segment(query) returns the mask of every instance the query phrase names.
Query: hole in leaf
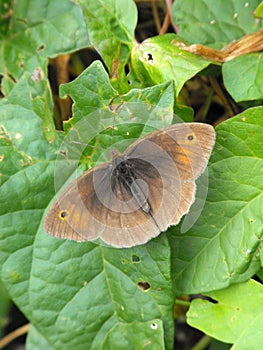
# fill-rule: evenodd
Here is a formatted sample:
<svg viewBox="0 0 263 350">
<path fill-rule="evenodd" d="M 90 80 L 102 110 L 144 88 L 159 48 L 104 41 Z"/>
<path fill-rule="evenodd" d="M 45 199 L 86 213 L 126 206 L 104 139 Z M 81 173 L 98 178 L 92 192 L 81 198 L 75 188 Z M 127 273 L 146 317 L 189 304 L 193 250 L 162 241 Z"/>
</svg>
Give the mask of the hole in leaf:
<svg viewBox="0 0 263 350">
<path fill-rule="evenodd" d="M 132 255 L 132 261 L 133 263 L 137 263 L 140 262 L 140 257 L 136 255 Z"/>
<path fill-rule="evenodd" d="M 155 322 L 151 324 L 151 328 L 154 330 L 156 330 L 158 327 L 157 322 L 156 324 Z"/>
<path fill-rule="evenodd" d="M 150 288 L 151 287 L 149 283 L 145 281 L 141 281 L 137 283 L 137 285 L 140 289 L 144 291 L 148 291 Z"/>
<path fill-rule="evenodd" d="M 124 67 L 125 72 L 126 76 L 129 74 L 130 70 L 129 64 L 126 64 Z"/>
<path fill-rule="evenodd" d="M 153 63 L 154 61 L 153 55 L 151 53 L 147 53 L 147 59 L 149 63 Z"/>
<path fill-rule="evenodd" d="M 45 47 L 45 45 L 43 44 L 41 45 L 37 48 L 38 53 L 39 52 L 42 51 Z"/>
<path fill-rule="evenodd" d="M 65 159 L 68 155 L 68 152 L 66 150 L 62 150 L 62 148 L 59 152 L 59 154 L 65 157 Z"/>
</svg>

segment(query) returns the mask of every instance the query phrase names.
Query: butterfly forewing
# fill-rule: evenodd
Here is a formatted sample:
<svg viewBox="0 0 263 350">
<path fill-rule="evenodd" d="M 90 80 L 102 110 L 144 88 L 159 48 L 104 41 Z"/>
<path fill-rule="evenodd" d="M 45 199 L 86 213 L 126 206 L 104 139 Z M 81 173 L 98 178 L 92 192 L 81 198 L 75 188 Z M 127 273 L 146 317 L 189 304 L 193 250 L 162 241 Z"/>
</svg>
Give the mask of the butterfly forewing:
<svg viewBox="0 0 263 350">
<path fill-rule="evenodd" d="M 131 155 L 136 152 L 138 156 L 143 158 L 152 152 L 152 158 L 155 154 L 152 151 L 152 144 L 159 146 L 162 149 L 163 155 L 165 151 L 173 161 L 179 174 L 181 180 L 185 180 L 196 179 L 202 172 L 206 166 L 215 141 L 215 133 L 212 127 L 206 124 L 196 123 L 187 123 L 183 124 L 176 124 L 153 132 L 138 140 L 129 147 L 126 152 L 131 152 Z"/>
</svg>

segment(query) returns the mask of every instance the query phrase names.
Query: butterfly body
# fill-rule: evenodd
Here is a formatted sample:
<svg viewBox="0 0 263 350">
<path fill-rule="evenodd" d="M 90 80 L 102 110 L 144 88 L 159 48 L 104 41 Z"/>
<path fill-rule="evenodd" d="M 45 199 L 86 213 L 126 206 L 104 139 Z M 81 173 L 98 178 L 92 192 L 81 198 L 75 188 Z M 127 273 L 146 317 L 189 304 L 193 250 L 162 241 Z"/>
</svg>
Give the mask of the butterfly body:
<svg viewBox="0 0 263 350">
<path fill-rule="evenodd" d="M 52 206 L 45 219 L 44 225 L 47 232 L 57 237 L 82 241 L 99 239 L 109 245 L 116 247 L 129 247 L 144 243 L 164 231 L 171 225 L 176 225 L 184 214 L 188 212 L 195 196 L 195 179 L 204 171 L 214 144 L 215 134 L 211 126 L 198 123 L 189 123 L 187 124 L 176 124 L 151 133 L 131 144 L 123 154 L 115 157 L 112 162 L 99 165 L 84 173 L 65 189 Z"/>
<path fill-rule="evenodd" d="M 143 188 L 143 184 L 140 180 L 140 174 L 137 174 L 138 170 L 138 159 L 130 159 L 125 156 L 121 158 L 120 157 L 113 161 L 113 167 L 114 169 L 112 179 L 112 191 L 115 192 L 116 185 L 121 182 L 125 188 L 127 192 L 129 192 L 134 200 L 139 205 L 140 209 L 147 213 L 150 213 L 151 207 L 148 201 L 147 197 L 147 193 L 145 193 L 145 189 Z"/>
</svg>

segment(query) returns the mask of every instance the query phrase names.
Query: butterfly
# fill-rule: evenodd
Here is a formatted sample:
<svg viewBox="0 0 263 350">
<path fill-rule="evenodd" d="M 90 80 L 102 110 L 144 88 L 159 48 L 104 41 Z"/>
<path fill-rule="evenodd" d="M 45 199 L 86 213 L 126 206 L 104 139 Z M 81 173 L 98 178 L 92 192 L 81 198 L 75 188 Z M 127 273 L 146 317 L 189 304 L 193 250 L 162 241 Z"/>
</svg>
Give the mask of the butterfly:
<svg viewBox="0 0 263 350">
<path fill-rule="evenodd" d="M 58 238 L 80 241 L 101 241 L 108 245 L 118 248 L 135 246 L 143 244 L 167 230 L 169 226 L 178 224 L 183 215 L 187 213 L 195 199 L 196 186 L 195 181 L 201 174 L 206 167 L 215 142 L 215 132 L 212 126 L 201 123 L 179 123 L 150 133 L 130 145 L 123 154 L 115 155 L 111 162 L 98 165 L 85 172 L 64 189 L 48 211 L 44 221 L 44 227 L 47 233 Z"/>
</svg>

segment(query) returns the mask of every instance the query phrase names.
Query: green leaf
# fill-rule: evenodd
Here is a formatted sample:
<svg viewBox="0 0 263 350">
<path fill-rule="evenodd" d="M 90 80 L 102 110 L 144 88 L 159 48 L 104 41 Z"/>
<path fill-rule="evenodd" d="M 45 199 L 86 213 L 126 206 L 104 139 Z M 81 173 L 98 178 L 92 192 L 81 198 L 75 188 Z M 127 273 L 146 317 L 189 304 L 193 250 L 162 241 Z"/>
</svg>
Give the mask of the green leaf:
<svg viewBox="0 0 263 350">
<path fill-rule="evenodd" d="M 150 328 L 154 318 L 158 318 L 158 339 L 162 333 L 162 326 L 159 320 L 163 319 L 168 337 L 168 348 L 171 348 L 172 338 L 172 291 L 167 274 L 169 262 L 165 257 L 169 250 L 165 237 L 147 246 L 127 250 L 123 249 L 119 250 L 95 246 L 90 243 L 79 244 L 74 242 L 62 242 L 39 234 L 35 246 L 35 258 L 33 262 L 30 293 L 32 306 L 34 307 L 33 318 L 39 327 L 46 335 L 51 343 L 55 343 L 57 348 L 73 349 L 83 349 L 84 343 L 87 348 L 102 349 L 108 349 L 104 342 L 121 349 L 119 341 L 121 336 L 118 332 L 128 327 L 130 335 L 139 343 L 145 343 L 148 334 L 154 337 L 155 329 Z M 151 288 L 145 292 L 137 284 L 142 281 L 147 281 Z M 47 299 L 43 294 L 46 289 L 49 294 Z M 142 333 L 137 333 L 138 327 L 142 329 Z M 120 335 L 108 334 L 115 331 Z M 155 276 L 151 275 L 151 270 L 155 271 Z"/>
<path fill-rule="evenodd" d="M 60 96 L 65 98 L 65 95 L 69 93 L 74 102 L 73 109 L 73 113 L 74 117 L 68 121 L 64 123 L 64 129 L 67 131 L 75 124 L 84 117 L 100 108 L 104 108 L 110 104 L 112 100 L 116 98 L 119 94 L 111 85 L 108 75 L 100 61 L 95 61 L 73 81 L 66 84 L 60 85 Z"/>
<path fill-rule="evenodd" d="M 182 38 L 190 43 L 198 43 L 211 46 L 219 49 L 246 34 L 254 32 L 258 30 L 262 27 L 262 22 L 254 18 L 253 13 L 256 7 L 261 2 L 258 0 L 253 0 L 249 1 L 243 0 L 224 0 L 220 1 L 214 0 L 178 0 L 173 3 L 173 21 L 180 28 L 178 33 Z"/>
<path fill-rule="evenodd" d="M 262 18 L 263 16 L 263 2 L 261 2 L 255 10 L 254 15 L 256 17 Z"/>
<path fill-rule="evenodd" d="M 165 349 L 164 341 L 163 326 L 159 319 L 143 323 L 121 323 L 117 326 L 110 329 L 103 342 L 103 344 L 98 344 L 99 348 L 107 350 L 110 349 L 121 349 L 126 348 L 139 350 L 142 349 L 152 348 L 153 347 L 160 350 Z M 35 327 L 31 325 L 29 333 L 27 337 L 26 348 L 29 350 L 51 350 L 56 349 L 46 342 L 45 338 L 37 331 Z"/>
<path fill-rule="evenodd" d="M 55 151 L 60 143 L 59 134 L 52 145 L 48 142 L 42 131 L 42 119 L 33 111 L 34 107 L 31 98 L 31 91 L 29 85 L 25 83 L 31 78 L 27 73 L 17 84 L 10 95 L 10 99 L 3 99 L 0 104 L 0 122 L 1 126 L 0 145 L 1 158 L 0 169 L 2 181 L 0 190 L 1 194 L 0 217 L 1 225 L 0 255 L 2 279 L 11 295 L 24 312 L 30 314 L 30 304 L 28 300 L 28 286 L 32 256 L 32 247 L 37 229 L 44 210 L 49 201 L 50 193 L 49 187 L 53 185 L 52 178 L 46 178 L 45 173 L 52 170 L 48 161 L 56 158 Z"/>
<path fill-rule="evenodd" d="M 83 146 L 92 140 L 97 146 L 91 150 L 92 157 L 84 158 L 84 163 L 89 167 L 95 164 L 102 152 L 113 146 L 113 141 L 127 140 L 130 143 L 125 143 L 126 147 L 140 136 L 153 130 L 148 128 L 159 128 L 171 124 L 173 117 L 174 95 L 174 85 L 171 81 L 152 88 L 140 89 L 133 89 L 128 93 L 120 96 L 110 83 L 108 76 L 101 62 L 97 61 L 91 65 L 76 79 L 72 82 L 61 86 L 60 92 L 62 97 L 69 93 L 74 102 L 73 107 L 73 118 L 63 124 L 67 133 L 74 127 L 73 132 L 69 134 L 68 138 L 69 142 L 79 143 L 81 150 L 76 154 L 77 158 L 83 150 Z M 110 130 L 108 135 L 99 133 L 106 129 Z M 131 128 L 131 124 L 130 115 L 133 114 L 132 123 L 135 129 Z M 121 129 L 112 131 L 113 124 Z M 178 111 L 178 118 L 186 112 Z M 156 113 L 149 112 L 156 106 Z M 76 146 L 72 156 L 75 158 Z M 114 111 L 118 107 L 118 114 Z M 127 129 L 129 129 L 129 133 L 127 135 Z M 108 158 L 102 161 L 108 161 Z M 74 140 L 70 139 L 75 136 Z"/>
<path fill-rule="evenodd" d="M 228 91 L 236 102 L 255 100 L 259 100 L 263 99 L 263 90 L 262 86 L 263 72 L 263 59 L 261 53 L 255 53 L 238 57 L 223 64 L 222 70 L 223 74 L 224 84 Z"/>
<path fill-rule="evenodd" d="M 102 0 L 96 1 L 78 0 L 77 2 L 81 5 L 86 22 L 90 40 L 92 44 L 100 54 L 108 69 L 113 83 L 120 87 L 123 85 L 123 90 L 129 89 L 124 69 L 124 67 L 129 58 L 131 51 L 134 32 L 137 21 L 137 10 L 136 6 L 132 0 Z"/>
<path fill-rule="evenodd" d="M 4 285 L 0 279 L 0 337 L 2 337 L 3 333 L 3 328 L 6 326 L 8 318 L 8 314 L 11 304 L 10 298 L 6 289 Z"/>
<path fill-rule="evenodd" d="M 115 328 L 110 331 L 103 345 L 104 350 L 116 348 L 119 349 L 127 348 L 134 349 L 143 350 L 148 347 L 149 349 L 152 348 L 161 349 L 159 350 L 165 349 L 164 338 L 162 323 L 157 319 L 145 323 L 141 323 L 122 324 Z"/>
<path fill-rule="evenodd" d="M 187 314 L 187 322 L 192 326 L 201 330 L 207 334 L 224 342 L 235 344 L 231 349 L 239 350 L 254 349 L 259 349 L 259 346 L 262 342 L 263 312 L 263 288 L 261 284 L 253 280 L 243 283 L 234 285 L 222 290 L 204 294 L 217 302 L 215 303 L 208 300 L 196 299 L 192 301 L 190 308 Z"/>
<path fill-rule="evenodd" d="M 190 230 L 183 234 L 178 226 L 170 229 L 169 238 L 172 249 L 172 264 L 175 287 L 178 294 L 198 293 L 202 291 L 224 288 L 233 283 L 241 282 L 251 277 L 260 268 L 260 250 L 263 231 L 262 209 L 263 205 L 263 184 L 262 179 L 263 157 L 262 137 L 263 133 L 262 107 L 249 109 L 237 116 L 222 123 L 216 128 L 217 134 L 216 145 L 208 166 L 209 174 L 209 190 L 205 205 L 201 215 L 196 223 Z"/>
<path fill-rule="evenodd" d="M 57 163 L 61 163 L 60 185 L 65 175 L 71 175 L 67 168 L 69 161 L 65 158 L 57 162 L 57 155 L 64 133 L 57 133 L 55 141 L 49 143 L 42 132 L 42 120 L 34 111 L 34 104 L 30 103 L 30 86 L 21 79 L 12 91 L 11 98 L 3 100 L 0 104 L 1 123 L 5 131 L 2 138 L 2 147 L 6 147 L 6 166 L 0 170 L 5 176 L 5 181 L 0 188 L 0 257 L 1 277 L 12 298 L 33 325 L 41 334 L 45 341 L 56 349 L 83 349 L 83 347 L 98 349 L 107 349 L 109 344 L 118 348 L 122 332 L 127 333 L 137 349 L 154 340 L 161 350 L 165 341 L 166 350 L 172 348 L 174 334 L 173 310 L 174 298 L 172 282 L 170 278 L 170 249 L 166 236 L 162 235 L 145 246 L 136 247 L 132 249 L 114 249 L 96 245 L 92 243 L 79 243 L 61 240 L 47 235 L 43 230 L 42 221 L 45 215 L 44 211 L 54 196 L 54 177 Z M 105 110 L 110 112 L 106 125 L 112 125 L 114 115 L 107 105 L 116 94 L 100 67 L 94 63 L 67 89 L 63 87 L 64 91 L 74 95 L 77 85 L 82 94 L 77 94 L 74 109 L 76 120 L 71 123 L 74 128 L 88 115 L 101 107 L 102 96 L 107 96 L 101 111 Z M 143 90 L 130 91 L 127 95 L 119 96 L 115 107 L 131 106 L 136 100 L 147 106 L 147 102 L 154 101 L 170 111 L 167 115 L 155 114 L 159 119 L 156 125 L 168 125 L 173 120 L 174 88 L 172 83 L 167 83 Z M 117 120 L 130 123 L 129 131 L 134 139 L 146 131 L 145 126 L 138 128 L 139 120 L 151 124 L 151 120 L 143 113 L 134 124 L 130 122 L 131 114 L 125 114 L 121 108 L 119 113 L 115 113 Z M 20 154 L 31 162 L 19 162 Z M 104 136 L 108 147 L 111 138 Z M 95 95 L 101 96 L 91 105 Z M 95 80 L 84 79 L 91 76 L 91 71 Z M 117 137 L 124 139 L 121 132 Z M 14 153 L 14 158 L 7 156 Z M 26 81 L 31 78 L 27 74 Z"/>
<path fill-rule="evenodd" d="M 46 70 L 46 65 L 47 57 L 53 57 L 59 54 L 67 53 L 84 47 L 88 45 L 88 40 L 85 25 L 80 8 L 71 1 L 50 0 L 38 1 L 29 0 L 25 1 L 12 2 L 9 8 L 4 7 L 0 9 L 3 16 L 10 11 L 10 16 L 4 16 L 6 23 L 5 27 L 0 33 L 0 73 L 13 77 L 13 83 L 9 79 L 9 84 L 4 84 L 6 94 L 10 91 L 15 80 L 21 76 L 25 70 L 32 73 L 36 68 L 40 68 L 44 73 Z"/>
<path fill-rule="evenodd" d="M 1 34 L 5 34 L 7 33 L 9 29 L 10 21 L 12 13 L 11 9 L 12 7 L 12 1 L 10 0 L 8 0 L 4 2 L 1 2 L 0 9 L 1 16 L 0 27 L 0 32 Z"/>
<path fill-rule="evenodd" d="M 258 0 L 249 1 L 241 0 L 234 0 L 230 1 L 226 0 L 220 2 L 216 1 L 200 0 L 193 2 L 188 0 L 186 1 L 175 1 L 173 7 L 173 17 L 175 22 L 179 27 L 179 35 L 190 43 L 198 43 L 218 48 L 221 48 L 234 40 L 238 39 L 246 34 L 254 32 L 258 30 L 262 27 L 262 21 L 254 18 L 253 13 L 255 7 L 259 4 Z M 261 54 L 251 54 L 238 57 L 223 64 L 223 75 L 224 83 L 228 91 L 236 102 L 255 100 L 261 100 L 263 95 L 261 85 L 262 71 Z"/>
<path fill-rule="evenodd" d="M 36 329 L 32 323 L 31 322 L 30 327 L 26 341 L 26 349 L 29 350 L 55 350 L 55 347 L 48 343 L 44 336 Z"/>
<path fill-rule="evenodd" d="M 134 44 L 131 60 L 132 64 L 132 74 L 140 81 L 143 86 L 150 86 L 162 83 L 170 80 L 174 80 L 176 89 L 176 95 L 178 95 L 184 83 L 199 72 L 209 65 L 211 62 L 179 48 L 175 43 L 180 39 L 174 34 L 165 34 L 167 35 L 158 36 L 148 39 L 139 44 Z"/>
</svg>

